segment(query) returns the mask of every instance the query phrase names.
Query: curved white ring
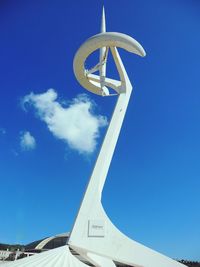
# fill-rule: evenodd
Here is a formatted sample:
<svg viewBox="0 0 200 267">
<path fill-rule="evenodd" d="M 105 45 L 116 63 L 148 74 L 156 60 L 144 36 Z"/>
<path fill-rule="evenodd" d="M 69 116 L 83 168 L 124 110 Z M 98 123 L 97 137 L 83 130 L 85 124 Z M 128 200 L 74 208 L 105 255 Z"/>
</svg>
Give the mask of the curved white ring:
<svg viewBox="0 0 200 267">
<path fill-rule="evenodd" d="M 92 84 L 88 79 L 86 73 L 86 71 L 84 65 L 87 58 L 91 53 L 100 48 L 105 47 L 119 47 L 124 49 L 128 51 L 129 52 L 134 53 L 140 56 L 144 57 L 146 54 L 142 46 L 134 39 L 126 34 L 114 32 L 104 32 L 106 33 L 101 33 L 91 37 L 84 43 L 81 46 L 78 50 L 74 58 L 73 66 L 75 75 L 80 84 L 86 89 L 96 94 L 101 95 L 102 95 L 102 93 L 100 89 L 100 86 Z"/>
</svg>

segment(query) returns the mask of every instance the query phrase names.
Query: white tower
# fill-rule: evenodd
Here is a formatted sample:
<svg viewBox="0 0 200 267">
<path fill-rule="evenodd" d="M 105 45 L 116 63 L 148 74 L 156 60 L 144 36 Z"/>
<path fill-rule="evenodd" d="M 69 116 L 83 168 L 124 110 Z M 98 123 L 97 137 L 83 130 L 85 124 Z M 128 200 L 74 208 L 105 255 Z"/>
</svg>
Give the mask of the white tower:
<svg viewBox="0 0 200 267">
<path fill-rule="evenodd" d="M 117 49 L 119 47 L 142 57 L 145 57 L 145 52 L 141 45 L 136 40 L 125 34 L 114 32 L 106 32 L 105 21 L 105 14 L 103 9 L 101 33 L 91 37 L 80 47 L 75 56 L 74 61 L 74 72 L 77 79 L 84 88 L 96 94 L 103 96 L 108 96 L 112 95 L 108 89 L 111 88 L 115 91 L 118 97 L 114 111 L 96 162 L 77 216 L 69 239 L 68 245 L 96 266 L 107 267 L 115 266 L 114 261 L 131 266 L 158 267 L 181 267 L 183 265 L 130 239 L 118 230 L 109 219 L 104 210 L 101 201 L 102 192 L 117 141 L 124 118 L 132 90 L 132 86 L 125 69 Z M 119 73 L 120 81 L 106 78 L 106 65 L 108 50 L 110 50 Z M 85 70 L 84 65 L 85 61 L 89 55 L 97 49 L 100 49 L 100 62 L 90 70 Z M 99 75 L 92 74 L 98 70 Z"/>
<path fill-rule="evenodd" d="M 79 253 L 84 258 L 88 260 L 97 267 L 114 267 L 116 262 L 136 267 L 183 267 L 184 265 L 177 262 L 132 240 L 123 234 L 115 227 L 107 216 L 103 208 L 101 201 L 102 192 L 107 174 L 117 141 L 123 121 L 131 94 L 132 88 L 131 84 L 116 47 L 122 48 L 130 52 L 145 57 L 145 52 L 141 45 L 131 37 L 121 33 L 111 32 L 105 32 L 105 15 L 103 10 L 101 33 L 90 38 L 80 47 L 75 56 L 74 61 L 74 71 L 77 79 L 83 87 L 96 94 L 103 96 L 114 95 L 110 93 L 109 88 L 113 89 L 118 97 L 112 117 L 88 185 L 78 213 L 67 245 L 30 257 L 5 264 L 6 267 L 87 267 L 87 265 L 77 259 L 71 252 L 70 247 Z M 118 71 L 120 79 L 119 81 L 107 78 L 106 75 L 106 65 L 108 50 L 110 49 Z M 95 67 L 90 70 L 85 70 L 84 63 L 87 57 L 96 49 L 100 49 L 100 61 Z M 92 73 L 96 71 L 100 72 L 98 76 Z"/>
</svg>

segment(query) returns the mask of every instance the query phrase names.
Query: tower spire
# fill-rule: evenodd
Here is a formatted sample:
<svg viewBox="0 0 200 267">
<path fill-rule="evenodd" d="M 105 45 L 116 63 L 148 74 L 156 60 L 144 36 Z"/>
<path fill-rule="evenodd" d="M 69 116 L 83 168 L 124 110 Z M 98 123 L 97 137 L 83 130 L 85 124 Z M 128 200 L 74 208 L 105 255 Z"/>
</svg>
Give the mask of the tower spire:
<svg viewBox="0 0 200 267">
<path fill-rule="evenodd" d="M 101 88 L 103 89 L 104 85 L 105 78 L 106 74 L 106 65 L 107 55 L 107 51 L 106 47 L 102 47 L 101 49 L 100 47 L 100 54 L 99 59 L 100 65 L 99 72 Z M 101 33 L 105 33 L 106 31 L 106 25 L 105 12 L 104 5 L 102 11 L 101 28 Z"/>
<path fill-rule="evenodd" d="M 105 13 L 105 9 L 103 5 L 102 14 L 101 27 L 101 33 L 106 32 L 106 24 Z"/>
</svg>

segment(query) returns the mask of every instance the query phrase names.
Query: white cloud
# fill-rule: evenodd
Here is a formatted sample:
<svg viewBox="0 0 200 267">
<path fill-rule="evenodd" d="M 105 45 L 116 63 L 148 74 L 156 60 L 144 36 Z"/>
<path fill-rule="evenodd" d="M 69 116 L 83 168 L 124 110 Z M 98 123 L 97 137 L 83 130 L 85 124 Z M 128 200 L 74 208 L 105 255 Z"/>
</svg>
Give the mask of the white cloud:
<svg viewBox="0 0 200 267">
<path fill-rule="evenodd" d="M 35 138 L 31 135 L 29 131 L 24 131 L 26 132 L 21 133 L 20 138 L 20 145 L 23 150 L 32 150 L 36 147 L 36 143 Z"/>
<path fill-rule="evenodd" d="M 107 125 L 107 121 L 106 117 L 99 115 L 95 115 L 93 111 L 95 104 L 84 94 L 79 95 L 66 105 L 65 106 L 57 100 L 58 95 L 54 89 L 50 89 L 45 92 L 46 93 L 38 94 L 31 93 L 23 98 L 23 105 L 26 106 L 27 104 L 33 106 L 37 114 L 41 120 L 45 122 L 48 128 L 53 135 L 58 138 L 66 142 L 70 148 L 76 150 L 80 153 L 89 153 L 93 152 L 96 146 L 98 136 L 100 127 L 103 127 Z"/>
</svg>

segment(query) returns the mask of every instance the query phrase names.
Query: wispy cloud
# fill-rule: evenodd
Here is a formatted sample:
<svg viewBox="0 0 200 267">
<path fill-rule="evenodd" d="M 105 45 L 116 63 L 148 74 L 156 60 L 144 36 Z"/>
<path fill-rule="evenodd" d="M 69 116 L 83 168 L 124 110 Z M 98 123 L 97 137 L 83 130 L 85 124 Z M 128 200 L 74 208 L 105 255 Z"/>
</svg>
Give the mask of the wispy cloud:
<svg viewBox="0 0 200 267">
<path fill-rule="evenodd" d="M 25 131 L 25 132 L 20 133 L 20 145 L 23 151 L 24 150 L 31 150 L 35 149 L 36 145 L 36 141 L 34 137 L 33 137 L 29 131 Z"/>
<path fill-rule="evenodd" d="M 33 106 L 39 118 L 46 123 L 47 127 L 54 136 L 66 142 L 70 148 L 76 150 L 80 153 L 89 153 L 93 152 L 96 146 L 98 135 L 99 137 L 99 129 L 107 125 L 107 121 L 106 117 L 99 115 L 94 114 L 94 102 L 85 95 L 86 94 L 79 95 L 66 105 L 57 100 L 58 97 L 57 92 L 53 89 L 48 89 L 45 93 L 39 94 L 30 93 L 23 98 L 23 103 L 24 107 L 29 106 Z"/>
<path fill-rule="evenodd" d="M 6 129 L 1 127 L 0 128 L 0 134 L 5 135 L 6 133 Z"/>
</svg>

